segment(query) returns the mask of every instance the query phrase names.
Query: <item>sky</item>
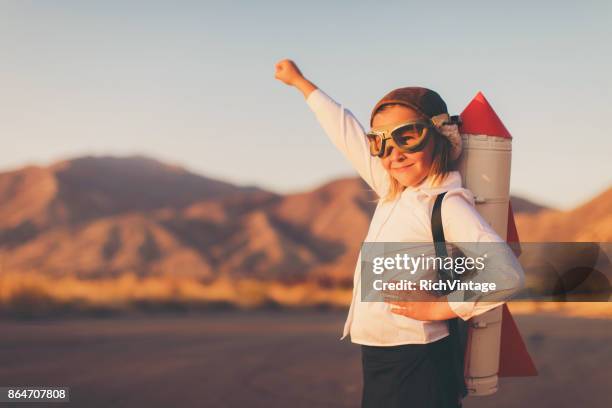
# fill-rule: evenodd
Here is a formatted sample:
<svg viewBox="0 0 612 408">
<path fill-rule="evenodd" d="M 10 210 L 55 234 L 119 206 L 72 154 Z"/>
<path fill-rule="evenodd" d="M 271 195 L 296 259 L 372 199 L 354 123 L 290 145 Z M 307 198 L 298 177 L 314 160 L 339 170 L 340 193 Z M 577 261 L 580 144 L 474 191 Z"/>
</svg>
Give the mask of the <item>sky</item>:
<svg viewBox="0 0 612 408">
<path fill-rule="evenodd" d="M 611 114 L 612 64 L 612 1 L 572 2 L 441 2 L 224 1 L 220 2 L 152 1 L 0 1 L 0 171 L 87 155 L 147 155 L 203 175 L 242 185 L 256 185 L 282 194 L 311 189 L 335 178 L 357 174 L 327 139 L 300 93 L 274 80 L 274 63 L 283 58 L 295 59 L 304 74 L 328 94 L 348 107 L 367 128 L 370 109 L 387 91 L 404 86 L 424 86 L 435 90 L 445 99 L 452 115 L 460 113 L 479 90 L 483 92 L 513 136 L 511 193 L 564 210 L 583 203 L 612 185 L 612 143 L 608 126 Z"/>
</svg>

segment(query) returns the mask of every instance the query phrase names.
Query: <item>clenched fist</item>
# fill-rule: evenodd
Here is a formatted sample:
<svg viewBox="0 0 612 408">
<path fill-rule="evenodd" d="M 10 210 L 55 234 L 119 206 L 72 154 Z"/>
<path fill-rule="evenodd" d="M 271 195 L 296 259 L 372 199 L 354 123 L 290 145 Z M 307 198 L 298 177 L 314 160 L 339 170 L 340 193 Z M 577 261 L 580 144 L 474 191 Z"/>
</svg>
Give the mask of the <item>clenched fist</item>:
<svg viewBox="0 0 612 408">
<path fill-rule="evenodd" d="M 295 86 L 299 80 L 304 78 L 301 72 L 297 66 L 292 60 L 288 59 L 284 59 L 275 64 L 275 78 L 290 86 Z"/>
<path fill-rule="evenodd" d="M 295 63 L 289 59 L 284 59 L 275 64 L 275 78 L 290 86 L 294 86 L 303 93 L 304 97 L 308 97 L 309 94 L 317 88 L 315 85 L 305 78 Z"/>
</svg>

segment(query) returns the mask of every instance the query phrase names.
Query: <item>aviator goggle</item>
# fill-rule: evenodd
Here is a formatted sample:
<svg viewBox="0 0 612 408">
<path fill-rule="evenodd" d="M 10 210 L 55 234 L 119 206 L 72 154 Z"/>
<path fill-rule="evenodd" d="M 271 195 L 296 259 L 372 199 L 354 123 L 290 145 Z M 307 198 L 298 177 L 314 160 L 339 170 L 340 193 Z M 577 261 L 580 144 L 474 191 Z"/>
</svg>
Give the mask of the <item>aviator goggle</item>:
<svg viewBox="0 0 612 408">
<path fill-rule="evenodd" d="M 459 117 L 455 116 L 450 117 L 446 114 L 435 116 L 430 120 L 421 120 L 413 121 L 373 128 L 367 134 L 371 155 L 376 157 L 383 158 L 389 155 L 391 151 L 391 146 L 398 148 L 402 152 L 412 153 L 422 151 L 426 146 L 428 142 L 428 129 L 436 129 L 446 125 L 460 124 Z"/>
</svg>

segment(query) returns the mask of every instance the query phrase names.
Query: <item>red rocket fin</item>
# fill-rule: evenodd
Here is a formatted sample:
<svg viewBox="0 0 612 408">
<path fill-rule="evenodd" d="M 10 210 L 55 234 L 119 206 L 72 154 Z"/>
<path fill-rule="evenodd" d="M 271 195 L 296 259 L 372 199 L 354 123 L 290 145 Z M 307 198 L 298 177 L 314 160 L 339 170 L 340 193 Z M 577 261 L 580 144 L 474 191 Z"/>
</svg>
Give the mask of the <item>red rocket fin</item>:
<svg viewBox="0 0 612 408">
<path fill-rule="evenodd" d="M 519 235 L 516 227 L 515 220 L 511 203 L 509 203 L 508 215 L 507 230 L 507 237 L 506 241 L 512 249 L 516 257 L 519 257 L 521 253 L 521 249 Z"/>
<path fill-rule="evenodd" d="M 499 377 L 514 377 L 537 376 L 537 370 L 531 358 L 518 328 L 507 305 L 503 305 L 502 320 L 499 373 Z M 515 222 L 512 206 L 510 202 L 508 213 L 508 224 L 506 240 L 518 258 L 521 252 L 520 242 Z"/>
<path fill-rule="evenodd" d="M 507 138 L 511 138 L 510 134 L 489 103 L 482 93 L 483 92 L 479 92 L 460 115 L 462 122 L 461 133 L 470 134 L 477 134 L 502 137 Z"/>
<path fill-rule="evenodd" d="M 522 337 L 510 312 L 507 305 L 503 304 L 500 354 L 498 377 L 518 377 L 537 376 L 538 372 L 524 343 Z"/>
</svg>

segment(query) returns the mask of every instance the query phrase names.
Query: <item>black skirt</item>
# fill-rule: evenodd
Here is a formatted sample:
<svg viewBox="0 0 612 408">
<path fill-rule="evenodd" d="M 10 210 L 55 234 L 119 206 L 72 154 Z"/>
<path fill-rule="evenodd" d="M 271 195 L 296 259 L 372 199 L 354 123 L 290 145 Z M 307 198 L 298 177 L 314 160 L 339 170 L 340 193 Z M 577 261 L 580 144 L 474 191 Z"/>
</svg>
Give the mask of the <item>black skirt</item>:
<svg viewBox="0 0 612 408">
<path fill-rule="evenodd" d="M 452 361 L 453 357 L 450 340 L 448 336 L 440 340 L 426 344 L 413 344 L 387 347 L 371 346 L 362 346 L 363 385 L 362 408 L 454 408 L 461 407 L 460 394 L 455 379 Z"/>
</svg>

